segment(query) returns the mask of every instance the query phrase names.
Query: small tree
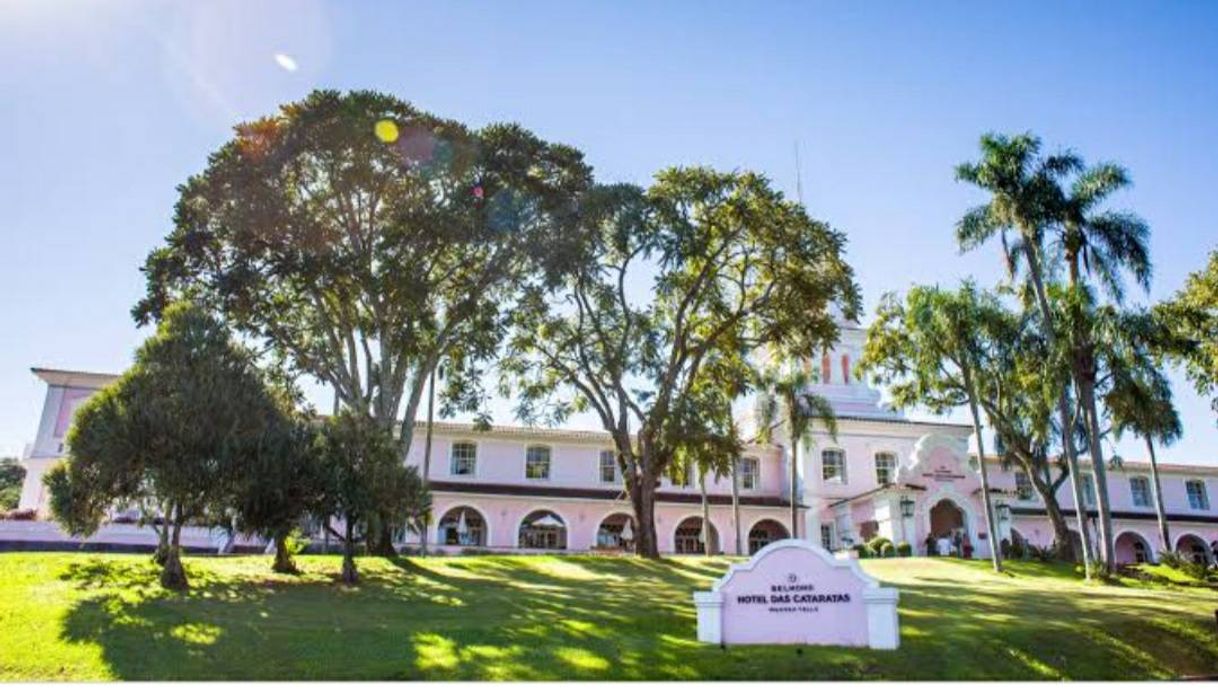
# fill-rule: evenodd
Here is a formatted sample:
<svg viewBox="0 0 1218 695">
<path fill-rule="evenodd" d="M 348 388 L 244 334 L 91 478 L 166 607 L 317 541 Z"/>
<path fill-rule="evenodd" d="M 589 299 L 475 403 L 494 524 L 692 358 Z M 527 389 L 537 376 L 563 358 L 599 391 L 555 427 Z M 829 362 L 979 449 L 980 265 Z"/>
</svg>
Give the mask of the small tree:
<svg viewBox="0 0 1218 695">
<path fill-rule="evenodd" d="M 357 545 L 367 539 L 369 519 L 378 510 L 394 508 L 403 520 L 418 519 L 430 512 L 430 501 L 416 470 L 403 465 L 393 435 L 367 417 L 357 413 L 343 412 L 327 421 L 322 428 L 317 442 L 322 484 L 314 509 L 315 514 L 323 519 L 328 531 L 343 541 L 342 581 L 352 586 L 359 580 L 354 558 Z M 332 523 L 337 517 L 342 519 L 342 531 L 336 530 Z"/>
<path fill-rule="evenodd" d="M 308 512 L 316 507 L 321 488 L 321 482 L 315 438 L 317 429 L 304 417 L 285 416 L 268 422 L 265 429 L 253 443 L 253 449 L 245 453 L 232 505 L 237 529 L 242 532 L 258 534 L 272 540 L 276 550 L 272 568 L 276 573 L 297 573 L 287 539 Z"/>
<path fill-rule="evenodd" d="M 224 517 L 245 463 L 241 455 L 277 415 L 277 406 L 249 353 L 232 341 L 226 327 L 196 305 L 180 303 L 167 307 L 155 334 L 137 350 L 132 368 L 81 406 L 66 439 L 70 451 L 66 463 L 47 474 L 54 515 L 71 534 L 92 535 L 114 504 L 135 503 L 154 514 L 164 552 L 161 585 L 182 590 L 189 584 L 180 558 L 180 533 L 187 523 L 209 524 Z"/>
<path fill-rule="evenodd" d="M 16 508 L 19 503 L 22 486 L 26 472 L 24 468 L 20 466 L 15 458 L 9 457 L 0 458 L 0 511 L 5 511 Z"/>
</svg>

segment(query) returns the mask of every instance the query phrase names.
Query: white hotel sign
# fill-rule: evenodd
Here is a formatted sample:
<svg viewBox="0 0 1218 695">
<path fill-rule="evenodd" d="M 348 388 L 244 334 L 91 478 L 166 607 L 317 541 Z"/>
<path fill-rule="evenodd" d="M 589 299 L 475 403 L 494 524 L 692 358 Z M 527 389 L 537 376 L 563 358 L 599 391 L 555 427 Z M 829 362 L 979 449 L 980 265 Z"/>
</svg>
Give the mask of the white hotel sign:
<svg viewBox="0 0 1218 695">
<path fill-rule="evenodd" d="M 710 592 L 694 592 L 699 641 L 723 644 L 809 644 L 865 646 L 875 649 L 895 649 L 900 645 L 897 611 L 898 593 L 896 589 L 880 587 L 876 580 L 863 572 L 854 559 L 834 557 L 819 546 L 800 540 L 784 540 L 767 545 L 746 563 L 734 565 L 713 586 Z"/>
</svg>

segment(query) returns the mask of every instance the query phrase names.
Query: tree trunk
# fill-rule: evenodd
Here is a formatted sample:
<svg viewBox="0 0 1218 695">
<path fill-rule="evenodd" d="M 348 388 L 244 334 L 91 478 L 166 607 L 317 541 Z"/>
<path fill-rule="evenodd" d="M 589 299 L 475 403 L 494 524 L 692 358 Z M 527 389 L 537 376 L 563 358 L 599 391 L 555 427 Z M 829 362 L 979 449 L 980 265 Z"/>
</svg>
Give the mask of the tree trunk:
<svg viewBox="0 0 1218 695">
<path fill-rule="evenodd" d="M 1114 543 L 1112 522 L 1107 483 L 1106 468 L 1099 436 L 1099 420 L 1096 406 L 1094 386 L 1089 376 L 1084 374 L 1075 376 L 1086 421 L 1091 461 L 1094 472 L 1096 492 L 1097 511 L 1099 519 L 1099 541 L 1100 557 L 1105 575 L 1115 571 Z"/>
<path fill-rule="evenodd" d="M 357 584 L 359 579 L 358 572 L 355 564 L 354 555 L 354 548 L 355 544 L 353 530 L 354 525 L 350 519 L 345 521 L 344 535 L 343 538 L 344 543 L 342 567 L 341 572 L 341 581 L 350 586 Z"/>
<path fill-rule="evenodd" d="M 163 519 L 161 524 L 152 523 L 158 538 L 158 544 L 153 556 L 153 561 L 162 567 L 166 564 L 169 551 L 169 519 Z"/>
<path fill-rule="evenodd" d="M 739 459 L 735 459 L 732 464 L 732 506 L 733 522 L 735 531 L 734 535 L 735 545 L 735 555 L 739 556 L 743 555 L 742 548 L 742 535 L 740 515 L 739 496 L 739 481 L 738 477 Z"/>
<path fill-rule="evenodd" d="M 292 574 L 297 574 L 298 570 L 290 553 L 287 546 L 288 533 L 277 533 L 274 539 L 276 552 L 272 567 L 272 571 L 277 573 Z"/>
<path fill-rule="evenodd" d="M 1155 507 L 1163 550 L 1170 551 L 1172 547 L 1170 541 L 1169 530 L 1164 508 L 1161 485 L 1155 449 L 1152 437 L 1146 436 L 1146 441 L 1150 458 L 1152 483 L 1154 489 Z"/>
<path fill-rule="evenodd" d="M 425 447 L 423 455 L 423 465 L 422 478 L 425 486 L 429 481 L 430 465 L 431 461 L 434 413 L 434 394 L 435 370 L 433 369 L 429 380 L 427 418 L 425 437 Z M 420 554 L 426 557 L 428 550 L 427 546 L 429 525 L 428 519 L 424 519 L 423 527 L 420 537 Z"/>
<path fill-rule="evenodd" d="M 1065 516 L 1056 498 L 1054 489 L 1043 477 L 1035 473 L 1030 465 L 1023 465 L 1034 488 L 1040 496 L 1054 531 L 1054 542 L 1056 553 L 1060 559 L 1068 561 L 1077 561 Z"/>
<path fill-rule="evenodd" d="M 713 555 L 711 529 L 709 510 L 709 503 L 706 488 L 704 472 L 699 472 L 699 484 L 701 496 L 702 514 L 702 533 L 704 540 L 704 554 L 709 557 Z"/>
<path fill-rule="evenodd" d="M 182 523 L 182 516 L 180 511 L 173 523 L 173 529 L 169 547 L 165 558 L 165 562 L 160 575 L 160 583 L 162 587 L 172 590 L 183 591 L 189 588 L 188 580 L 180 556 L 180 534 Z"/>
<path fill-rule="evenodd" d="M 983 431 L 975 393 L 970 374 L 965 370 L 965 384 L 969 392 L 969 405 L 973 420 L 974 434 L 977 439 L 978 455 L 978 464 L 982 485 L 982 498 L 984 509 L 984 518 L 987 530 L 987 539 L 991 554 L 993 569 L 997 572 L 1002 572 L 1002 560 L 998 542 L 996 525 L 991 500 L 985 456 Z"/>
<path fill-rule="evenodd" d="M 655 505 L 655 478 L 644 464 L 638 474 L 632 477 L 630 496 L 635 515 L 635 541 L 636 555 L 649 559 L 659 559 L 659 555 L 654 513 Z"/>
<path fill-rule="evenodd" d="M 802 444 L 793 434 L 791 444 L 791 462 L 790 485 L 790 506 L 791 538 L 795 539 L 799 539 L 799 522 L 798 503 L 799 499 L 798 472 L 799 452 Z"/>
<path fill-rule="evenodd" d="M 391 526 L 386 520 L 386 515 L 382 514 L 378 514 L 376 527 L 375 540 L 369 543 L 369 550 L 370 554 L 387 558 L 395 558 L 399 556 L 393 543 L 393 530 Z"/>
<path fill-rule="evenodd" d="M 1090 580 L 1092 576 L 1093 561 L 1085 500 L 1081 484 L 1081 479 L 1073 444 L 1072 423 L 1069 412 L 1069 407 L 1064 392 L 1059 398 L 1059 415 L 1062 419 L 1063 435 L 1063 446 L 1066 456 L 1081 546 L 1079 550 L 1082 556 L 1085 578 Z"/>
<path fill-rule="evenodd" d="M 1058 403 L 1059 417 L 1063 433 L 1063 447 L 1069 469 L 1081 540 L 1085 578 L 1091 579 L 1092 572 L 1091 553 L 1088 540 L 1089 536 L 1076 456 L 1074 449 L 1072 435 L 1072 421 L 1064 389 L 1059 395 Z M 1044 323 L 1046 336 L 1050 343 L 1056 346 L 1057 336 L 1052 313 L 1045 290 L 1039 258 L 1039 247 L 1033 242 L 1037 237 L 1033 230 L 1020 228 L 1021 234 L 1024 238 L 1024 249 L 1027 260 L 1036 298 Z"/>
</svg>

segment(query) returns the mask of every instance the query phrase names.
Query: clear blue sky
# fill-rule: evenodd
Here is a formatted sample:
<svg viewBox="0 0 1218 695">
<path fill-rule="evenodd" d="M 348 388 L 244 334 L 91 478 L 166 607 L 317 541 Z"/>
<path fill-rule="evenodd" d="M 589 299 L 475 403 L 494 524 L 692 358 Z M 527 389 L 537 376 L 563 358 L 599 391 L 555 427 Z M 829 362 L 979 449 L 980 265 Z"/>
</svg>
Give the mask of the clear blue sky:
<svg viewBox="0 0 1218 695">
<path fill-rule="evenodd" d="M 1150 220 L 1156 271 L 1151 300 L 1173 293 L 1218 240 L 1218 3 L 1008 3 L 1007 7 L 922 3 L 513 3 L 138 2 L 0 1 L 0 232 L 3 236 L 0 360 L 0 454 L 17 454 L 34 433 L 44 388 L 28 370 L 33 365 L 121 372 L 141 337 L 127 311 L 143 290 L 138 265 L 168 231 L 176 185 L 200 169 L 237 121 L 271 112 L 315 87 L 372 88 L 392 92 L 428 110 L 473 124 L 515 119 L 545 137 L 582 148 L 602 179 L 643 183 L 661 166 L 695 163 L 760 170 L 793 195 L 795 190 L 794 142 L 801 142 L 804 199 L 813 214 L 846 231 L 868 312 L 882 292 L 921 282 L 951 283 L 969 273 L 989 282 L 1000 273 L 997 247 L 960 257 L 952 241 L 952 223 L 979 195 L 952 179 L 952 166 L 973 156 L 981 132 L 1034 130 L 1051 146 L 1072 146 L 1089 159 L 1115 159 L 1131 169 L 1136 187 L 1118 202 Z M 1218 430 L 1206 403 L 1179 379 L 1175 380 L 1187 437 L 1167 455 L 1172 460 L 1218 462 Z M 296 70 L 287 70 L 274 55 L 290 56 Z M 1127 443 L 1121 450 L 1140 457 L 1141 447 Z"/>
</svg>

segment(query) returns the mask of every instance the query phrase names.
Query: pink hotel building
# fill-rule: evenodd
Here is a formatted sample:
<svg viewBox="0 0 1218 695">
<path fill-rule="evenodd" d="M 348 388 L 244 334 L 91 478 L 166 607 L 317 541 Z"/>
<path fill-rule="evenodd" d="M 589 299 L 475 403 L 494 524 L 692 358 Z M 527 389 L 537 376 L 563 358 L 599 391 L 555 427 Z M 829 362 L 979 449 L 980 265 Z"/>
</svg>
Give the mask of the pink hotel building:
<svg viewBox="0 0 1218 695">
<path fill-rule="evenodd" d="M 947 535 L 960 539 L 978 557 L 988 556 L 978 473 L 968 451 L 969 426 L 912 420 L 880 403 L 880 393 L 853 378 L 849 370 L 862 350 L 863 330 L 848 324 L 835 351 L 803 364 L 818 376 L 814 389 L 832 401 L 840 420 L 837 440 L 817 430 L 796 457 L 788 441 L 748 448 L 739 468 L 740 528 L 733 523 L 730 480 L 708 480 L 711 527 L 703 534 L 699 489 L 664 481 L 658 495 L 657 522 L 662 552 L 697 553 L 709 542 L 713 550 L 734 553 L 737 538 L 746 554 L 790 534 L 790 465 L 798 467 L 799 535 L 836 550 L 878 535 L 911 544 L 916 555 L 927 553 L 926 538 Z M 629 504 L 609 452 L 610 440 L 601 432 L 500 426 L 477 432 L 471 426 L 444 422 L 435 426 L 430 475 L 435 510 L 428 544 L 438 551 L 459 552 L 468 547 L 509 552 L 582 551 L 619 547 L 630 540 Z M 1218 466 L 1163 463 L 1160 467 L 1172 549 L 1213 563 L 1218 546 Z M 28 472 L 20 503 L 45 517 L 47 500 L 40 477 L 63 452 L 63 439 L 76 406 L 115 377 L 111 375 L 37 368 L 32 371 L 48 385 L 37 435 L 22 461 Z M 1154 560 L 1163 549 L 1157 530 L 1147 463 L 1127 462 L 1108 474 L 1119 562 Z M 1052 529 L 1028 481 L 1019 473 L 988 462 L 1000 539 L 1046 546 L 1052 542 Z M 148 531 L 117 523 L 107 525 L 92 541 L 102 543 L 149 542 Z M 185 537 L 199 548 L 223 545 L 207 529 L 196 529 Z M 1075 521 L 1070 485 L 1062 485 L 1057 494 L 1073 528 Z M 424 444 L 421 427 L 405 464 L 421 466 Z M 46 540 L 58 533 L 50 523 L 32 522 Z M 1092 479 L 1082 482 L 1088 499 L 1095 493 Z"/>
</svg>

